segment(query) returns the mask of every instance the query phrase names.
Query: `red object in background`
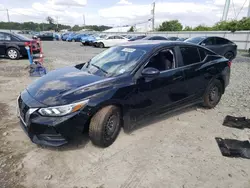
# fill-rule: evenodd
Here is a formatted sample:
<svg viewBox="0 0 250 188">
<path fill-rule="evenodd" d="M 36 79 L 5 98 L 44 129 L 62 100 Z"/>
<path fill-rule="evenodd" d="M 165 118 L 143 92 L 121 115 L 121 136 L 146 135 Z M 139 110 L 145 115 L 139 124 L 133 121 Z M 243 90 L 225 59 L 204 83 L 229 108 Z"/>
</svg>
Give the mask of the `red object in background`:
<svg viewBox="0 0 250 188">
<path fill-rule="evenodd" d="M 25 42 L 25 46 L 29 46 L 30 48 L 30 53 L 33 58 L 33 60 L 35 59 L 36 63 L 37 62 L 43 63 L 44 57 L 42 48 L 42 44 L 40 39 L 33 39 L 33 40 L 29 42 Z M 35 52 L 37 55 L 37 52 L 39 52 L 39 56 L 36 58 L 34 58 L 34 57 Z"/>
<path fill-rule="evenodd" d="M 232 61 L 229 61 L 228 64 L 229 67 L 231 67 L 232 63 Z"/>
</svg>

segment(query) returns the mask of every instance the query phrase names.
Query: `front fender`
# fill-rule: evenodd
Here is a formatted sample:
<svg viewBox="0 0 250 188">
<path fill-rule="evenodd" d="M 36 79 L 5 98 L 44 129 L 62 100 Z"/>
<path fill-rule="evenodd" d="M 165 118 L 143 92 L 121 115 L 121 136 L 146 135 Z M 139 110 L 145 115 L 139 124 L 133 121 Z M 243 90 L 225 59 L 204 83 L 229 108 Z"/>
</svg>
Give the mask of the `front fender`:
<svg viewBox="0 0 250 188">
<path fill-rule="evenodd" d="M 6 49 L 11 48 L 15 48 L 19 50 L 20 50 L 20 47 L 18 45 L 14 44 L 7 44 Z"/>
</svg>

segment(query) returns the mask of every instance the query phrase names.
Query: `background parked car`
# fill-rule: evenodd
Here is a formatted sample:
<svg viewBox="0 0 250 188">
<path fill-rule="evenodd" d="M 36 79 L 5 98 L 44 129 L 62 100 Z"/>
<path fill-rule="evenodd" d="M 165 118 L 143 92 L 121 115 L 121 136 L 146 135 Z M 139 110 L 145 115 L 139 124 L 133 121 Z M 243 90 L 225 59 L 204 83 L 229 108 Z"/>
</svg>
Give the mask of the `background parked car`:
<svg viewBox="0 0 250 188">
<path fill-rule="evenodd" d="M 142 39 L 146 37 L 146 35 L 138 35 L 140 36 L 135 36 L 129 39 L 128 41 L 133 41 Z"/>
<path fill-rule="evenodd" d="M 66 40 L 69 36 L 69 35 L 73 33 L 64 33 L 64 35 L 63 33 L 61 37 L 62 41 L 66 41 Z"/>
<path fill-rule="evenodd" d="M 88 34 L 85 36 L 81 37 L 81 43 L 84 45 L 90 45 L 90 41 L 94 41 L 95 40 L 95 36 L 92 34 Z"/>
<path fill-rule="evenodd" d="M 69 34 L 66 40 L 66 41 L 71 42 L 72 42 L 73 38 L 77 35 L 76 33 L 72 33 L 70 34 Z"/>
<path fill-rule="evenodd" d="M 44 33 L 37 35 L 33 36 L 33 38 L 40 38 L 41 41 L 53 41 L 54 39 L 54 34 L 49 32 L 50 33 Z"/>
<path fill-rule="evenodd" d="M 169 40 L 165 37 L 161 36 L 148 36 L 142 39 L 143 40 Z"/>
<path fill-rule="evenodd" d="M 175 41 L 184 41 L 188 39 L 189 38 L 179 38 Z"/>
<path fill-rule="evenodd" d="M 190 38 L 184 41 L 187 42 L 196 44 L 201 45 L 213 51 L 218 54 L 223 56 L 230 60 L 234 59 L 236 57 L 237 53 L 237 45 L 231 41 L 227 39 L 219 37 L 212 36 L 210 37 L 202 36 L 204 37 L 196 37 Z"/>
<path fill-rule="evenodd" d="M 57 40 L 61 40 L 61 35 L 57 33 L 54 33 L 54 39 Z"/>
<path fill-rule="evenodd" d="M 167 37 L 167 39 L 171 41 L 175 41 L 179 39 L 178 37 Z"/>
<path fill-rule="evenodd" d="M 33 40 L 21 35 L 17 34 L 10 33 L 0 32 L 0 56 L 6 56 L 13 60 L 18 59 L 22 56 L 27 56 L 27 52 L 25 48 L 25 45 L 29 45 L 32 49 L 33 53 L 39 53 L 40 51 L 40 47 L 36 40 Z"/>
<path fill-rule="evenodd" d="M 84 37 L 88 35 L 86 34 L 77 34 L 72 37 L 72 42 L 80 42 L 82 37 Z"/>
<path fill-rule="evenodd" d="M 96 42 L 96 46 L 101 48 L 114 46 L 118 44 L 124 43 L 128 41 L 128 39 L 124 37 L 116 35 L 112 35 L 114 36 L 109 36 L 104 39 L 101 39 Z"/>
</svg>

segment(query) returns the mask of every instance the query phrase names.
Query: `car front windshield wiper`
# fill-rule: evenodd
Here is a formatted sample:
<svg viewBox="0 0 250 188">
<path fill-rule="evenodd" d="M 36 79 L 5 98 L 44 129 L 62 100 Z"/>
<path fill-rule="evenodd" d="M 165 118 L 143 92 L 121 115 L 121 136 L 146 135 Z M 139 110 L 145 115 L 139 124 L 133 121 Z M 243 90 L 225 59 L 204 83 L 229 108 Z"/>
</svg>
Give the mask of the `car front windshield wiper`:
<svg viewBox="0 0 250 188">
<path fill-rule="evenodd" d="M 89 64 L 95 67 L 100 70 L 106 74 L 107 74 L 109 73 L 100 67 L 94 64 Z"/>
</svg>

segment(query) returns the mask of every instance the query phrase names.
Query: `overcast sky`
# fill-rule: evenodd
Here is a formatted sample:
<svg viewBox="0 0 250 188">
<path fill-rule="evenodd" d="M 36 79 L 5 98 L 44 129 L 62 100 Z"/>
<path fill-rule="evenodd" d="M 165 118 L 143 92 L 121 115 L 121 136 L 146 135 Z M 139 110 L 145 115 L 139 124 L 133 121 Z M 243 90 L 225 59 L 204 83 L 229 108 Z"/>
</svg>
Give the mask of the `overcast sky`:
<svg viewBox="0 0 250 188">
<path fill-rule="evenodd" d="M 59 23 L 71 25 L 71 26 L 76 24 L 83 25 L 83 13 L 86 19 L 86 24 L 94 24 L 101 25 L 101 24 L 113 26 L 132 24 L 148 20 L 151 16 L 150 16 L 152 0 L 74 0 L 0 0 L 0 10 L 9 9 L 10 19 L 11 21 L 22 22 L 28 21 L 41 22 L 45 22 L 45 17 L 50 16 L 56 19 L 58 16 Z M 157 25 L 165 20 L 178 19 L 184 26 L 186 25 L 195 26 L 199 24 L 211 25 L 220 20 L 222 16 L 225 0 L 157 0 L 156 2 L 155 17 Z M 241 11 L 238 17 L 239 19 L 247 15 L 248 0 L 231 0 L 231 4 L 229 14 L 229 18 L 233 18 Z M 0 11 L 0 21 L 7 21 L 6 11 Z M 244 1 L 246 2 L 243 8 Z"/>
</svg>

